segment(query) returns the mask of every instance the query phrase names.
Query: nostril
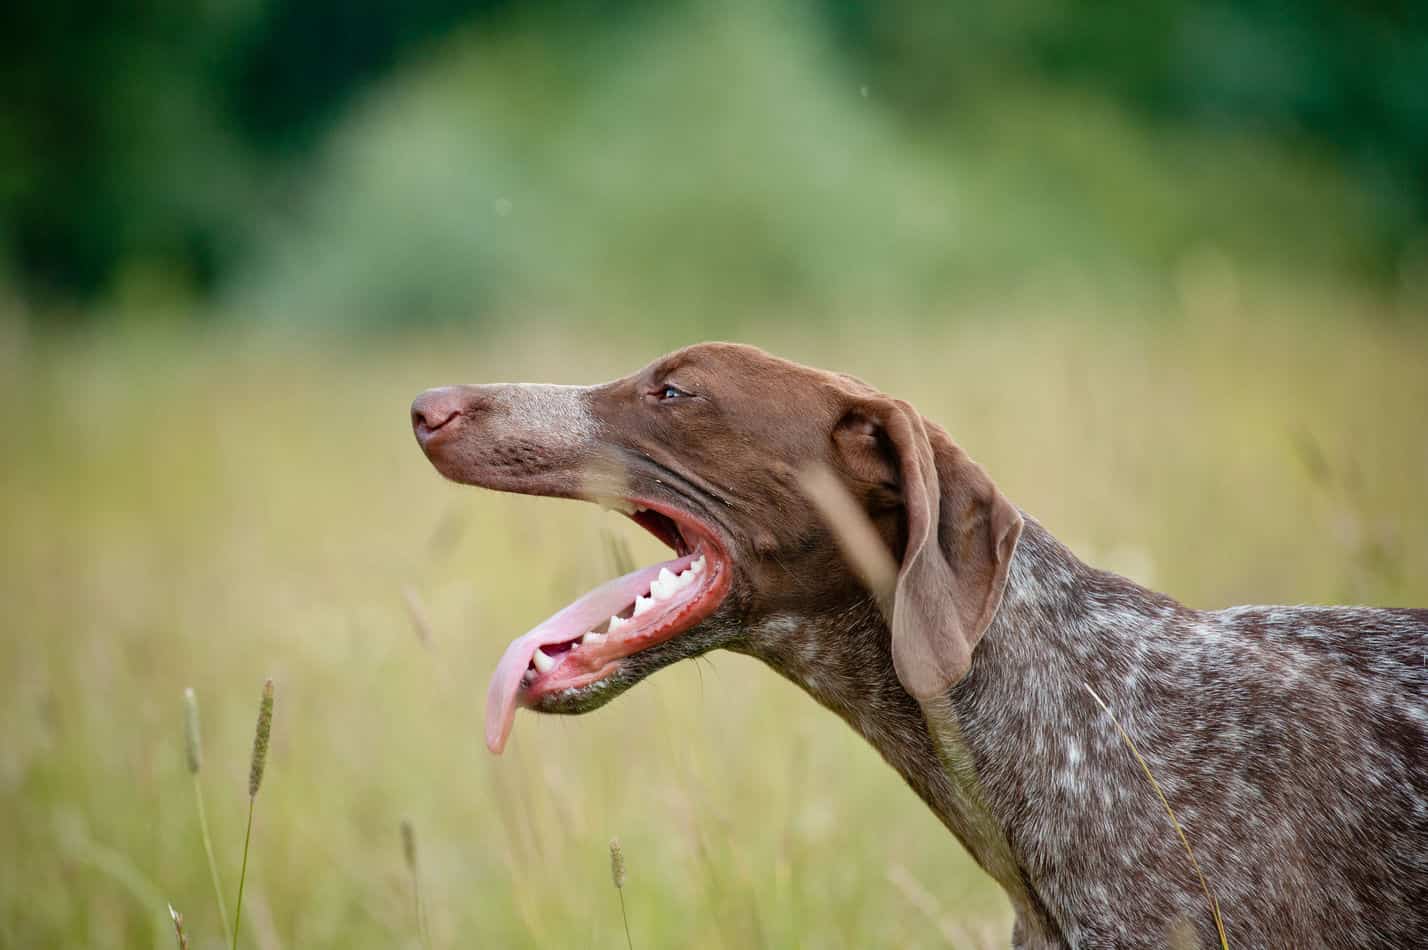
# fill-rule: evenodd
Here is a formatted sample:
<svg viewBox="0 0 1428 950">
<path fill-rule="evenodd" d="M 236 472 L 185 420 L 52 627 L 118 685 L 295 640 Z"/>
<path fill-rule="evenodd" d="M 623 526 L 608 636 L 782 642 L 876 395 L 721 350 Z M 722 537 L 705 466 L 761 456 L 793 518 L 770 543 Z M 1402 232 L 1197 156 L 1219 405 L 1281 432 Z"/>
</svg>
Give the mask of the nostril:
<svg viewBox="0 0 1428 950">
<path fill-rule="evenodd" d="M 424 438 L 448 425 L 461 414 L 461 406 L 459 400 L 449 391 L 435 390 L 418 397 L 413 403 L 411 409 L 411 419 L 413 428 L 418 436 Z"/>
<path fill-rule="evenodd" d="M 460 413 L 453 409 L 445 409 L 427 410 L 413 410 L 413 421 L 416 426 L 432 431 L 439 430 Z"/>
</svg>

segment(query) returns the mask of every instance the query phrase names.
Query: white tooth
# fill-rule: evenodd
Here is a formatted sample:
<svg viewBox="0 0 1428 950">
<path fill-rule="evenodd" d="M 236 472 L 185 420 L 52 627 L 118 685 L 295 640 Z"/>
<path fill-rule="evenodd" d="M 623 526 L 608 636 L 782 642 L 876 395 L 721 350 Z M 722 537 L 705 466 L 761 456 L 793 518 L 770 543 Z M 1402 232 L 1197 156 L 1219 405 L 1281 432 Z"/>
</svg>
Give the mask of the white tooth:
<svg viewBox="0 0 1428 950">
<path fill-rule="evenodd" d="M 690 568 L 693 572 L 698 573 L 702 571 L 706 564 L 705 556 L 702 555 L 691 564 Z"/>
<path fill-rule="evenodd" d="M 538 647 L 533 654 L 532 660 L 537 670 L 541 673 L 549 672 L 555 666 L 555 661 L 547 655 Z"/>
<path fill-rule="evenodd" d="M 633 616 L 638 616 L 652 608 L 654 602 L 652 597 L 637 597 L 634 605 Z"/>
<path fill-rule="evenodd" d="M 677 589 L 681 589 L 688 586 L 695 581 L 695 573 L 691 570 L 687 570 L 678 575 L 676 582 Z"/>
<path fill-rule="evenodd" d="M 668 567 L 660 567 L 660 577 L 650 585 L 650 593 L 662 599 L 669 596 L 679 589 L 681 585 L 677 583 L 678 579 Z"/>
<path fill-rule="evenodd" d="M 632 621 L 612 615 L 607 628 L 607 634 L 613 634 L 617 633 L 624 628 L 632 624 Z M 586 635 L 586 640 L 592 642 L 603 642 L 604 637 L 593 632 Z M 599 637 L 600 641 L 590 641 L 591 637 Z"/>
<path fill-rule="evenodd" d="M 536 673 L 533 669 L 528 669 L 523 673 L 522 682 L 527 685 L 533 681 L 536 677 Z"/>
<path fill-rule="evenodd" d="M 607 635 L 598 633 L 592 631 L 586 634 L 583 641 L 590 646 L 598 646 L 604 644 L 607 639 Z M 614 625 L 612 620 L 611 629 Z"/>
</svg>

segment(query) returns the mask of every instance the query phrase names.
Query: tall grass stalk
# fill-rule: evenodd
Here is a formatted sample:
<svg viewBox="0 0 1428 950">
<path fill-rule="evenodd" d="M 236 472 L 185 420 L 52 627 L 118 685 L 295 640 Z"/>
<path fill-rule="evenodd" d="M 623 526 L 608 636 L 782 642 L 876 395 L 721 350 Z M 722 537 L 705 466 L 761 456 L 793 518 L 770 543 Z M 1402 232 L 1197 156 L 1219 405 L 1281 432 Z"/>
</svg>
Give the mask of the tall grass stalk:
<svg viewBox="0 0 1428 950">
<path fill-rule="evenodd" d="M 241 912 L 256 798 L 263 777 L 270 738 L 274 696 L 273 680 L 269 679 L 264 684 L 250 765 L 249 788 L 250 801 L 231 942 L 231 950 L 236 950 L 241 923 Z"/>
<path fill-rule="evenodd" d="M 845 559 L 858 575 L 875 600 L 885 618 L 890 621 L 898 568 L 867 514 L 831 469 L 820 463 L 813 463 L 799 473 L 799 485 L 833 535 Z"/>
<path fill-rule="evenodd" d="M 199 825 L 212 885 L 219 912 L 219 916 L 226 943 L 231 943 L 232 937 L 229 929 L 228 916 L 216 862 L 206 815 L 206 810 L 199 775 L 202 763 L 199 711 L 194 690 L 190 687 L 184 691 L 186 765 L 192 779 Z"/>
<path fill-rule="evenodd" d="M 420 945 L 429 950 L 431 945 L 429 931 L 426 924 L 421 889 L 419 868 L 414 827 L 409 820 L 403 819 L 400 826 L 404 859 L 412 878 L 414 909 Z"/>
<path fill-rule="evenodd" d="M 626 877 L 626 871 L 623 853 L 618 838 L 612 838 L 609 844 L 612 879 L 619 896 L 623 924 L 626 937 L 628 950 L 633 950 L 632 940 L 629 927 L 625 901 L 623 895 L 623 887 Z"/>
<path fill-rule="evenodd" d="M 1229 950 L 1227 939 L 1218 903 L 1211 891 L 1185 834 L 1168 800 L 1130 736 L 1102 699 L 1088 683 L 1083 683 L 1084 687 L 1113 723 L 1143 771 L 1166 811 L 1201 885 L 1210 907 L 1217 929 L 1218 936 L 1222 950 Z"/>
</svg>

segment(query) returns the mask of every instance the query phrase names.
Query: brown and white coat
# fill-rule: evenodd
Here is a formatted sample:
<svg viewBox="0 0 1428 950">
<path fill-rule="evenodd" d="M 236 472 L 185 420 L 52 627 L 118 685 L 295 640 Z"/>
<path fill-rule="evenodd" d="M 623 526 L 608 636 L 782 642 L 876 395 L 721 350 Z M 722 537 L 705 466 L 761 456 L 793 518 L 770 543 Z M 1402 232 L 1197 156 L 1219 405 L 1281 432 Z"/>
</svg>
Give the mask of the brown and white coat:
<svg viewBox="0 0 1428 950">
<path fill-rule="evenodd" d="M 1211 904 L 1160 799 L 1116 726 L 1124 727 L 1171 805 L 1217 903 L 1230 947 L 1410 948 L 1428 943 L 1428 611 L 1341 607 L 1248 607 L 1201 612 L 1080 561 L 1035 520 L 1016 509 L 940 427 L 856 379 L 783 361 L 748 346 L 706 344 L 678 351 L 623 379 L 594 387 L 468 386 L 429 391 L 412 406 L 417 438 L 439 471 L 455 480 L 508 491 L 596 500 L 624 510 L 676 550 L 668 587 L 650 568 L 600 588 L 512 645 L 493 686 L 488 739 L 499 750 L 517 704 L 545 712 L 576 713 L 597 707 L 667 664 L 721 647 L 758 657 L 838 715 L 874 745 L 1010 897 L 1016 911 L 1014 947 L 1219 946 Z M 848 541 L 805 492 L 801 478 L 811 464 L 833 474 L 895 566 L 886 588 L 873 593 L 848 561 Z M 603 610 L 613 622 L 585 628 Z"/>
</svg>

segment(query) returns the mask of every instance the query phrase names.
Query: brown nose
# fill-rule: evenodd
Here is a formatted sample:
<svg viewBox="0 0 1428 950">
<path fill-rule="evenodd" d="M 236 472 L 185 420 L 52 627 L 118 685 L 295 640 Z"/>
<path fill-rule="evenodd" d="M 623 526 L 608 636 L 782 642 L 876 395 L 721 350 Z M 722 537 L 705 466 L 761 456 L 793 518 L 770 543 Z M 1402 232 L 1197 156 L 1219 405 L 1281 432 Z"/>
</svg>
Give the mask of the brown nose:
<svg viewBox="0 0 1428 950">
<path fill-rule="evenodd" d="M 429 390 L 418 396 L 411 406 L 411 417 L 413 429 L 419 442 L 425 445 L 437 432 L 450 425 L 459 418 L 466 405 L 459 387 L 444 387 Z"/>
</svg>

